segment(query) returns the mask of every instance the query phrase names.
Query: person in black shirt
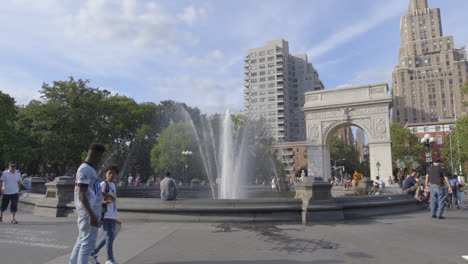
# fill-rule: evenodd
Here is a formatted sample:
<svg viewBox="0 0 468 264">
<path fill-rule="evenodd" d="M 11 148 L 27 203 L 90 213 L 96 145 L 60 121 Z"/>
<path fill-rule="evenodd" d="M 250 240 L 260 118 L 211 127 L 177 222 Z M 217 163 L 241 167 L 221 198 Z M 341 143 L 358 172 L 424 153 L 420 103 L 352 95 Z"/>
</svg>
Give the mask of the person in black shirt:
<svg viewBox="0 0 468 264">
<path fill-rule="evenodd" d="M 443 213 L 445 208 L 445 201 L 447 197 L 447 192 L 445 187 L 444 182 L 448 185 L 449 193 L 453 192 L 452 191 L 449 180 L 443 169 L 440 165 L 440 160 L 436 160 L 433 165 L 433 166 L 428 168 L 426 178 L 426 186 L 430 186 L 430 199 L 431 213 L 433 218 L 444 219 Z"/>
</svg>

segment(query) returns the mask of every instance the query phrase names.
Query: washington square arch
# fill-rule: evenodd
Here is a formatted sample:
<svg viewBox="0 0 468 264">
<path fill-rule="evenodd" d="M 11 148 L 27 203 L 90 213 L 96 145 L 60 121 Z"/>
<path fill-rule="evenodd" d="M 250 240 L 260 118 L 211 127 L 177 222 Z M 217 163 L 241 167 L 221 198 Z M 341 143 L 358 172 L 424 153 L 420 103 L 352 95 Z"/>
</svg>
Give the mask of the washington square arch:
<svg viewBox="0 0 468 264">
<path fill-rule="evenodd" d="M 345 87 L 326 90 L 307 92 L 305 95 L 305 103 L 303 110 L 305 114 L 307 131 L 308 161 L 308 172 L 309 176 L 318 177 L 322 177 L 325 181 L 331 177 L 330 151 L 330 141 L 332 136 L 340 127 L 353 125 L 362 128 L 368 135 L 369 154 L 371 177 L 374 180 L 378 174 L 383 178 L 392 175 L 391 145 L 390 134 L 390 118 L 389 114 L 392 103 L 391 95 L 389 95 L 389 86 L 385 83 L 366 85 Z M 380 164 L 380 169 L 376 164 Z"/>
</svg>

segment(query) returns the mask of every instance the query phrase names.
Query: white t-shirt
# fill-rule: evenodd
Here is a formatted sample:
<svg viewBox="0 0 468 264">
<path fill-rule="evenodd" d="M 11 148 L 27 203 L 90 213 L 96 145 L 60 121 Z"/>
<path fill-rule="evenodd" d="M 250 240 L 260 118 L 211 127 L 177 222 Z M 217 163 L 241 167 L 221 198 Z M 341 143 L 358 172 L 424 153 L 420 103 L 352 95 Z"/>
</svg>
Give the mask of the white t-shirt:
<svg viewBox="0 0 468 264">
<path fill-rule="evenodd" d="M 133 176 L 129 176 L 128 179 L 128 185 L 131 185 L 133 181 Z"/>
<path fill-rule="evenodd" d="M 23 184 L 26 189 L 26 190 L 30 190 L 31 188 L 31 180 L 30 178 L 26 178 L 23 180 Z"/>
<path fill-rule="evenodd" d="M 381 188 L 385 187 L 385 184 L 383 180 L 379 179 L 379 180 L 374 181 L 374 185 L 378 185 L 380 189 Z"/>
<path fill-rule="evenodd" d="M 2 186 L 3 194 L 9 195 L 19 193 L 18 181 L 19 182 L 21 182 L 21 175 L 19 171 L 16 171 L 13 173 L 8 170 L 5 170 L 0 178 L 3 182 L 3 188 Z"/>
<path fill-rule="evenodd" d="M 114 202 L 107 204 L 107 210 L 103 217 L 106 219 L 113 219 L 117 220 L 118 219 L 116 203 Z M 111 182 L 107 182 L 108 188 L 109 191 L 107 192 L 108 194 L 113 196 L 113 197 L 117 198 L 116 192 L 116 188 L 115 184 Z M 102 192 L 105 193 L 106 193 L 107 188 L 106 187 L 106 181 L 102 181 L 100 184 Z"/>
<path fill-rule="evenodd" d="M 101 187 L 99 183 L 95 169 L 90 165 L 84 162 L 77 170 L 76 179 L 76 184 L 88 184 L 87 198 L 91 208 L 96 216 L 99 217 L 101 216 L 102 199 Z M 77 213 L 79 217 L 83 217 L 88 215 L 88 213 L 81 203 L 79 199 L 79 186 L 75 186 L 74 196 L 74 200 L 76 208 Z"/>
</svg>

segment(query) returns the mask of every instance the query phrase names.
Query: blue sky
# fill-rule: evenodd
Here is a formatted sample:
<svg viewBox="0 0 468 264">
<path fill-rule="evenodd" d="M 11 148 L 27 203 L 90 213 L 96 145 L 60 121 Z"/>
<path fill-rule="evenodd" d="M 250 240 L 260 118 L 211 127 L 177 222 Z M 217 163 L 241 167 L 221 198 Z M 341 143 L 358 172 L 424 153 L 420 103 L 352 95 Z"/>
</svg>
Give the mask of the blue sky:
<svg viewBox="0 0 468 264">
<path fill-rule="evenodd" d="M 38 99 L 42 83 L 66 79 L 70 76 L 91 80 L 91 86 L 103 88 L 131 97 L 140 102 L 157 102 L 168 99 L 184 102 L 191 106 L 196 106 L 206 113 L 220 112 L 227 107 L 236 112 L 243 109 L 243 57 L 248 49 L 264 45 L 270 39 L 283 38 L 289 41 L 290 52 L 294 54 L 307 53 L 309 60 L 317 69 L 327 90 L 342 85 L 352 85 L 391 81 L 391 72 L 398 59 L 400 17 L 407 11 L 409 0 L 304 0 L 291 1 L 255 0 L 191 0 L 169 0 L 165 1 L 143 0 L 3 0 L 0 12 L 0 90 L 13 96 L 19 104 L 26 104 L 32 99 Z M 467 0 L 429 0 L 430 7 L 441 7 L 444 35 L 454 35 L 457 48 L 468 43 L 468 28 L 466 24 Z"/>
</svg>

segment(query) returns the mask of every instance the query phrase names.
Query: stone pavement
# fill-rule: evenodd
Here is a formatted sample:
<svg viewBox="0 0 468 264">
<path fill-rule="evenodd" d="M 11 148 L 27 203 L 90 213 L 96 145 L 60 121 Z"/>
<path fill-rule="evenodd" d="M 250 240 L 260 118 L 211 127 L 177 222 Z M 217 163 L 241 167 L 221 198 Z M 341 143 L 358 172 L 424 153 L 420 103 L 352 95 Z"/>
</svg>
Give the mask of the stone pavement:
<svg viewBox="0 0 468 264">
<path fill-rule="evenodd" d="M 468 255 L 467 239 L 467 230 L 468 210 L 453 210 L 446 213 L 447 220 L 432 219 L 427 211 L 418 212 L 410 214 L 386 216 L 370 219 L 303 226 L 299 224 L 234 224 L 126 222 L 115 243 L 115 254 L 119 263 L 136 264 L 203 264 L 227 263 L 236 264 L 264 264 L 347 263 L 466 263 L 460 255 Z M 26 264 L 33 263 L 62 264 L 67 263 L 77 232 L 75 219 L 39 217 L 22 212 L 17 216 L 21 224 L 13 225 L 8 222 L 0 223 L 0 264 Z M 105 255 L 101 254 L 100 258 L 104 263 Z M 3 218 L 8 221 L 9 213 Z"/>
</svg>

